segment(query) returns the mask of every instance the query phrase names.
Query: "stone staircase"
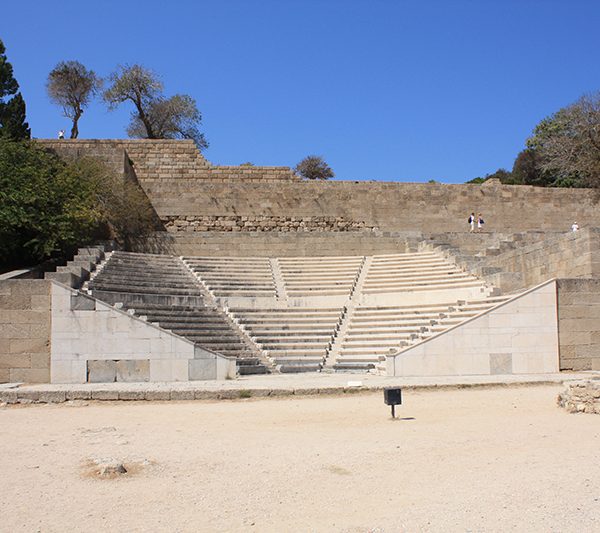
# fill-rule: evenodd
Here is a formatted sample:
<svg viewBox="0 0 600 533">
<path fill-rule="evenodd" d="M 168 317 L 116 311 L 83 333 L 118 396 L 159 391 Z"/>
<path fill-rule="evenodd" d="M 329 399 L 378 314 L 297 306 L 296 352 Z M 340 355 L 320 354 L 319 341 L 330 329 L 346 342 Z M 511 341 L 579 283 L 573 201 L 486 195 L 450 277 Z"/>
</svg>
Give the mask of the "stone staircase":
<svg viewBox="0 0 600 533">
<path fill-rule="evenodd" d="M 300 308 L 261 309 L 249 308 L 233 308 L 228 310 L 235 319 L 236 323 L 261 347 L 265 356 L 283 373 L 314 371 L 320 371 L 323 367 L 340 323 L 343 318 L 345 310 L 341 308 Z"/>
<path fill-rule="evenodd" d="M 348 257 L 303 257 L 279 258 L 278 262 L 288 298 L 320 296 L 345 296 L 349 298 L 363 262 L 363 256 L 350 256 Z"/>
<path fill-rule="evenodd" d="M 268 258 L 190 257 L 184 257 L 183 261 L 197 275 L 216 298 L 229 297 L 273 297 L 277 295 L 276 286 L 271 265 Z"/>
<path fill-rule="evenodd" d="M 112 304 L 118 303 L 148 321 L 192 341 L 202 347 L 223 355 L 237 357 L 239 374 L 267 373 L 268 369 L 253 343 L 247 339 L 228 316 L 220 309 L 193 276 L 179 258 L 170 256 L 121 252 L 114 252 L 86 287 L 94 297 Z"/>
</svg>

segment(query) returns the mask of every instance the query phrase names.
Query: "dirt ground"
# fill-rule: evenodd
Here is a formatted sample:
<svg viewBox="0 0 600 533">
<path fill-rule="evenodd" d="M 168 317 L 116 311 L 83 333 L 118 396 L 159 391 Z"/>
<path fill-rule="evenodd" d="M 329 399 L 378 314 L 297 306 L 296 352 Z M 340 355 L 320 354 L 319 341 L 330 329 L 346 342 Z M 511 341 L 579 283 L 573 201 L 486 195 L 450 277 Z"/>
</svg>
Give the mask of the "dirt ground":
<svg viewBox="0 0 600 533">
<path fill-rule="evenodd" d="M 242 400 L 229 402 L 97 403 L 4 407 L 0 409 L 0 531 L 277 531 L 389 532 L 404 531 L 600 531 L 600 415 L 570 415 L 556 407 L 557 386 L 526 387 L 418 392 L 405 391 L 399 420 L 392 421 L 380 393 L 293 399 Z M 98 461 L 111 458 L 124 464 L 127 474 L 98 475 Z"/>
</svg>

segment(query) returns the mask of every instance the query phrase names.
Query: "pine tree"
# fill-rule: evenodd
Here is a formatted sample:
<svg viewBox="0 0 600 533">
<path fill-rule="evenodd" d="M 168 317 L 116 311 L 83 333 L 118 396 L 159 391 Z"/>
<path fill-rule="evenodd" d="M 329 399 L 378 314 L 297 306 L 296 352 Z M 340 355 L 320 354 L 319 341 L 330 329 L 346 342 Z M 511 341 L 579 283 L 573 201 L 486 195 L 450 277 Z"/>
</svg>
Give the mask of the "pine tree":
<svg viewBox="0 0 600 533">
<path fill-rule="evenodd" d="M 19 86 L 13 75 L 13 69 L 11 64 L 7 60 L 5 53 L 5 46 L 0 39 L 0 138 L 7 138 L 15 140 L 30 139 L 30 128 L 26 121 L 26 106 L 21 94 L 18 90 Z M 8 100 L 7 97 L 13 97 Z"/>
</svg>

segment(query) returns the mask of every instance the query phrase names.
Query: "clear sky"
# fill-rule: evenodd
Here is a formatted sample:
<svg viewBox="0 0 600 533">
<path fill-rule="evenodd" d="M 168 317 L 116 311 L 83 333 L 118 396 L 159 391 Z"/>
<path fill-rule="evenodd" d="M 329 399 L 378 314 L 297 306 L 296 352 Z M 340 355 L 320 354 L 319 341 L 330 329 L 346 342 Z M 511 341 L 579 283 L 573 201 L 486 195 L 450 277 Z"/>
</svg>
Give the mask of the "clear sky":
<svg viewBox="0 0 600 533">
<path fill-rule="evenodd" d="M 28 117 L 34 137 L 55 137 L 59 128 L 69 129 L 69 123 L 47 99 L 45 85 L 47 74 L 60 60 L 76 59 L 105 77 L 119 64 L 140 63 L 162 75 L 166 94 L 185 93 L 194 96 L 203 115 L 203 129 L 211 145 L 204 156 L 218 164 L 294 165 L 307 154 L 322 154 L 340 179 L 462 182 L 503 167 L 509 168 L 537 122 L 584 93 L 600 90 L 600 2 L 593 0 L 340 0 L 100 1 L 38 1 L 4 2 L 0 11 L 0 33 L 28 107 Z M 130 110 L 125 107 L 113 113 L 96 101 L 80 121 L 80 138 L 124 138 Z"/>
</svg>

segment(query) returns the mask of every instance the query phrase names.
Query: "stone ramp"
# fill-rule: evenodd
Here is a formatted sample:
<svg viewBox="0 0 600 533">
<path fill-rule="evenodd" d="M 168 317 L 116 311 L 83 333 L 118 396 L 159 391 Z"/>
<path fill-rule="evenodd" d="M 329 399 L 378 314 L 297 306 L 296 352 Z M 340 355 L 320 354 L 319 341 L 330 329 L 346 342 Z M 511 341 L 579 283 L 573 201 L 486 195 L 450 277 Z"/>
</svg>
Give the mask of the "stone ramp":
<svg viewBox="0 0 600 533">
<path fill-rule="evenodd" d="M 206 349 L 237 359 L 240 373 L 264 373 L 268 371 L 255 346 L 217 305 L 195 279 L 179 258 L 171 256 L 122 252 L 114 252 L 98 273 L 88 284 L 88 289 L 94 297 L 112 304 L 120 303 L 127 309 L 146 320 L 183 337 Z"/>
</svg>

